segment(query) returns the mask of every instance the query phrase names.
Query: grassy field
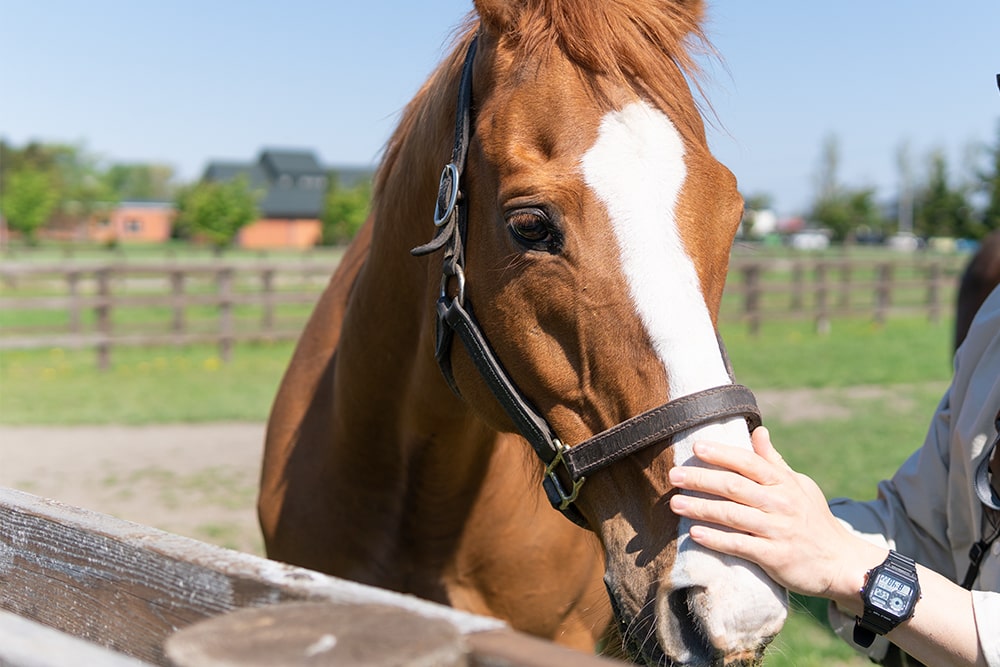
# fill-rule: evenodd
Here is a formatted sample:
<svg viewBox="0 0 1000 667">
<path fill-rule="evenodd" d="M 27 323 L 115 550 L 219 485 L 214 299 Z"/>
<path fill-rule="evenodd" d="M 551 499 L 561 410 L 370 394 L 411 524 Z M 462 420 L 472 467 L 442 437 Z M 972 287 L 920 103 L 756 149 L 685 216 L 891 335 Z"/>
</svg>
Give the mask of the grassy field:
<svg viewBox="0 0 1000 667">
<path fill-rule="evenodd" d="M 920 444 L 930 415 L 950 376 L 950 322 L 933 325 L 918 319 L 898 319 L 878 328 L 867 321 L 834 321 L 829 335 L 818 336 L 807 322 L 765 325 L 759 336 L 751 337 L 741 325 L 724 326 L 723 333 L 739 380 L 761 393 L 792 403 L 802 400 L 799 391 L 821 392 L 824 410 L 805 419 L 779 403 L 765 418 L 776 444 L 793 467 L 814 477 L 828 496 L 873 497 L 876 482 L 892 473 L 901 461 Z M 232 363 L 223 365 L 213 347 L 116 349 L 112 369 L 104 374 L 95 369 L 93 351 L 56 349 L 0 353 L 0 424 L 163 424 L 184 422 L 263 421 L 292 351 L 292 344 L 238 345 Z M 823 606 L 815 601 L 795 600 L 795 611 L 766 659 L 769 667 L 866 664 L 811 616 Z"/>
</svg>

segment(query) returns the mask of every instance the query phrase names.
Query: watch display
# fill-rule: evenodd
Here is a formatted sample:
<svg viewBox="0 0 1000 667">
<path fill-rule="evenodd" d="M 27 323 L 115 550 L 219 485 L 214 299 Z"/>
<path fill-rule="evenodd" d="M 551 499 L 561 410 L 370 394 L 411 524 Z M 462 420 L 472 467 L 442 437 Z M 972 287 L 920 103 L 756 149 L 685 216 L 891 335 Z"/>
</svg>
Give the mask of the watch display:
<svg viewBox="0 0 1000 667">
<path fill-rule="evenodd" d="M 883 635 L 911 617 L 920 595 L 920 591 L 915 563 L 912 559 L 891 550 L 885 561 L 868 572 L 865 584 L 860 592 L 864 606 L 864 615 L 857 618 L 854 631 L 854 642 L 866 648 L 871 645 L 876 635 Z"/>
</svg>

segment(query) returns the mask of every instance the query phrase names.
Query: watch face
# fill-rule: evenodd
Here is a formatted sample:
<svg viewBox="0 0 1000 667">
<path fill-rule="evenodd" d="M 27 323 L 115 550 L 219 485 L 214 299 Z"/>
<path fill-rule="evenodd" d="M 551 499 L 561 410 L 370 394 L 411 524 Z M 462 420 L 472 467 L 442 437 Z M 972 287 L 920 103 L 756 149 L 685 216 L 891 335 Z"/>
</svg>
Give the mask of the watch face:
<svg viewBox="0 0 1000 667">
<path fill-rule="evenodd" d="M 868 599 L 873 606 L 886 612 L 891 616 L 900 617 L 908 611 L 914 596 L 914 589 L 911 583 L 884 572 L 879 572 L 876 577 L 871 587 Z"/>
</svg>

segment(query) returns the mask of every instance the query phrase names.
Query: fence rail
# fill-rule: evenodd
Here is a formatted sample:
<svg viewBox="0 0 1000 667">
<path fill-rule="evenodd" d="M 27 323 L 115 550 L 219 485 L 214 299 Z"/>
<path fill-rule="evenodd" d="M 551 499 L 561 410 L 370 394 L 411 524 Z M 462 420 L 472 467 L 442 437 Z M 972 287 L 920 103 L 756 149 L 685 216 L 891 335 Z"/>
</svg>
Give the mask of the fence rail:
<svg viewBox="0 0 1000 667">
<path fill-rule="evenodd" d="M 253 264 L 239 263 L 139 265 L 121 263 L 66 267 L 57 265 L 0 267 L 0 314 L 0 350 L 55 347 L 96 349 L 99 368 L 108 368 L 113 346 L 186 345 L 196 343 L 217 343 L 222 361 L 229 361 L 235 342 L 289 340 L 297 338 L 316 299 L 337 265 L 326 263 L 287 263 Z"/>
<path fill-rule="evenodd" d="M 10 489 L 0 488 L 0 665 L 15 667 L 62 667 L 80 664 L 108 667 L 163 665 L 182 667 L 247 664 L 400 664 L 397 632 L 408 630 L 415 639 L 406 647 L 415 664 L 532 667 L 552 665 L 611 667 L 619 662 L 579 653 L 515 631 L 496 619 L 464 613 L 426 601 L 226 549 Z M 330 638 L 347 650 L 347 657 L 303 654 L 306 647 L 332 649 Z M 304 636 L 305 630 L 313 633 L 307 643 L 291 647 L 284 639 Z M 434 658 L 444 649 L 458 660 L 449 663 Z M 304 622 L 301 613 L 303 604 L 309 604 Z"/>
<path fill-rule="evenodd" d="M 813 321 L 819 332 L 827 332 L 834 318 L 871 318 L 875 323 L 884 324 L 890 317 L 921 316 L 935 323 L 954 311 L 958 283 L 967 258 L 955 254 L 901 259 L 802 259 L 769 261 L 738 259 L 732 262 L 720 314 L 720 321 L 737 321 L 746 323 L 751 333 L 756 334 L 763 322 L 778 320 Z"/>
<path fill-rule="evenodd" d="M 228 361 L 237 342 L 292 340 L 298 337 L 313 305 L 336 267 L 335 262 L 310 262 L 171 264 L 16 265 L 0 266 L 0 350 L 54 347 L 96 349 L 98 366 L 108 368 L 114 346 L 216 344 L 222 359 Z M 776 320 L 812 320 L 819 331 L 827 331 L 833 318 L 868 317 L 881 324 L 891 317 L 919 315 L 935 322 L 953 311 L 958 278 L 966 260 L 965 256 L 927 255 L 901 259 L 753 258 L 737 257 L 732 262 L 720 313 L 721 322 L 741 322 L 755 334 L 764 322 Z"/>
</svg>

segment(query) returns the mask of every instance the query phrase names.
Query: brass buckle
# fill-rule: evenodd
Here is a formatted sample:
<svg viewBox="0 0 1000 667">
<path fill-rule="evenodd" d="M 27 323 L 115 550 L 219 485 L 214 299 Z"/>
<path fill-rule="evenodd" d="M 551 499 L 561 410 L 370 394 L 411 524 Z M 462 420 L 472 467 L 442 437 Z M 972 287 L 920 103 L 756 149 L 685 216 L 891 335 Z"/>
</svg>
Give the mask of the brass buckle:
<svg viewBox="0 0 1000 667">
<path fill-rule="evenodd" d="M 587 477 L 582 477 L 574 482 L 570 492 L 566 493 L 558 477 L 555 473 L 555 469 L 559 464 L 564 462 L 564 453 L 569 449 L 559 440 L 555 438 L 554 443 L 557 452 L 555 456 L 545 469 L 545 475 L 552 483 L 561 500 L 559 507 L 560 510 L 566 510 L 577 498 L 581 488 Z"/>
</svg>

